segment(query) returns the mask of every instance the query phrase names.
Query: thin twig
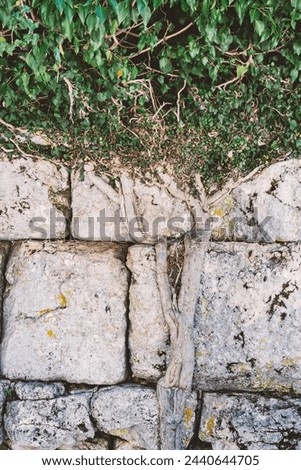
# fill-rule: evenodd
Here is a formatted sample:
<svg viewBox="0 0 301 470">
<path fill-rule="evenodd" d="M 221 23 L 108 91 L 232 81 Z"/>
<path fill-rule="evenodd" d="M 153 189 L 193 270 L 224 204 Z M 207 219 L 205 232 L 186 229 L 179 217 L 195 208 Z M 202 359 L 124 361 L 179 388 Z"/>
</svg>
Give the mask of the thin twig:
<svg viewBox="0 0 301 470">
<path fill-rule="evenodd" d="M 70 101 L 69 112 L 69 117 L 71 122 L 73 122 L 73 115 L 74 99 L 73 90 L 73 86 L 69 79 L 66 77 L 63 78 L 68 87 L 69 97 Z"/>
<path fill-rule="evenodd" d="M 179 91 L 177 95 L 177 114 L 176 112 L 177 122 L 181 121 L 180 120 L 180 106 L 181 92 L 185 89 L 187 84 L 186 80 L 184 80 L 184 84 L 182 88 Z"/>
<path fill-rule="evenodd" d="M 150 47 L 148 47 L 130 56 L 129 58 L 132 59 L 151 50 L 155 48 L 160 44 L 167 41 L 172 38 L 177 36 L 181 34 L 193 26 L 193 23 L 189 23 L 189 24 L 180 30 L 170 35 L 165 37 L 165 36 L 157 42 L 154 46 Z"/>
</svg>

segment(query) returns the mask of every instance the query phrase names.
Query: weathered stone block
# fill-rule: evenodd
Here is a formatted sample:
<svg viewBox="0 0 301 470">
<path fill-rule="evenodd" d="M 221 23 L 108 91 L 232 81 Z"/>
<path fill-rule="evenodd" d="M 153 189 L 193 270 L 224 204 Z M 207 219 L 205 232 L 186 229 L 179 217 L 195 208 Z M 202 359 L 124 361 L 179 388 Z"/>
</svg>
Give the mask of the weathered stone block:
<svg viewBox="0 0 301 470">
<path fill-rule="evenodd" d="M 254 394 L 227 394 L 205 393 L 204 398 L 199 436 L 202 441 L 210 442 L 215 450 L 245 449 L 260 450 L 268 450 L 301 449 L 301 423 L 300 416 L 301 398 L 273 398 L 261 396 Z"/>
<path fill-rule="evenodd" d="M 14 159 L 10 161 L 3 157 L 0 161 L 0 240 L 36 239 L 57 238 L 65 238 L 67 230 L 67 220 L 70 209 L 69 205 L 70 193 L 68 173 L 66 169 L 45 161 L 34 161 L 30 159 Z"/>
<path fill-rule="evenodd" d="M 143 387 L 136 385 L 126 385 L 124 386 L 118 386 L 101 389 L 93 395 L 91 402 L 92 415 L 99 430 L 108 434 L 119 437 L 130 444 L 132 449 L 145 449 L 149 450 L 158 448 L 158 405 L 155 391 L 149 388 Z"/>
<path fill-rule="evenodd" d="M 217 240 L 224 240 L 228 239 L 269 242 L 292 242 L 301 240 L 301 227 L 300 223 L 301 211 L 301 160 L 289 160 L 276 163 L 263 170 L 259 175 L 255 175 L 252 179 L 241 184 L 216 202 L 211 209 L 210 215 L 214 218 L 212 225 L 212 237 Z"/>
<path fill-rule="evenodd" d="M 57 383 L 30 382 L 17 382 L 14 386 L 14 390 L 19 399 L 24 400 L 36 400 L 56 398 L 65 394 L 65 388 L 63 384 Z"/>
<path fill-rule="evenodd" d="M 64 380 L 77 383 L 114 384 L 126 379 L 126 331 L 127 327 L 126 306 L 128 287 L 128 274 L 123 260 L 124 254 L 123 248 L 109 244 L 51 243 L 27 242 L 16 246 L 6 271 L 8 284 L 4 304 L 4 338 L 2 346 L 2 371 L 4 375 L 15 379 L 38 380 Z M 29 293 L 35 292 L 34 296 Z"/>
<path fill-rule="evenodd" d="M 153 243 L 161 238 L 178 237 L 192 228 L 193 222 L 188 202 L 188 196 L 176 197 L 165 187 L 154 183 L 144 184 L 137 178 L 131 179 L 124 173 L 114 180 L 115 185 L 114 189 L 107 177 L 97 175 L 91 166 L 87 165 L 84 172 L 75 172 L 72 177 L 72 207 L 73 211 L 72 228 L 73 237 L 79 239 L 109 241 L 135 241 L 143 243 Z"/>
<path fill-rule="evenodd" d="M 148 246 L 134 245 L 129 249 L 127 261 L 127 265 L 132 273 L 130 291 L 130 311 L 129 315 L 130 321 L 129 341 L 130 351 L 130 360 L 133 377 L 147 380 L 153 382 L 159 379 L 164 371 L 166 366 L 167 343 L 169 338 L 169 334 L 162 309 L 159 290 L 157 285 L 155 251 L 154 247 Z"/>
<path fill-rule="evenodd" d="M 211 243 L 204 261 L 197 311 L 195 333 L 196 365 L 194 379 L 195 385 L 201 390 L 223 390 L 297 392 L 301 392 L 301 357 L 299 345 L 301 340 L 301 317 L 300 313 L 301 297 L 301 245 L 292 244 L 284 245 L 265 245 L 238 243 Z"/>
<path fill-rule="evenodd" d="M 91 393 L 85 393 L 67 397 L 63 397 L 47 400 L 39 400 L 15 401 L 8 403 L 7 409 L 4 419 L 5 427 L 13 449 L 68 449 L 73 447 L 85 440 L 94 437 L 94 429 L 89 416 L 89 401 L 91 397 Z"/>
</svg>

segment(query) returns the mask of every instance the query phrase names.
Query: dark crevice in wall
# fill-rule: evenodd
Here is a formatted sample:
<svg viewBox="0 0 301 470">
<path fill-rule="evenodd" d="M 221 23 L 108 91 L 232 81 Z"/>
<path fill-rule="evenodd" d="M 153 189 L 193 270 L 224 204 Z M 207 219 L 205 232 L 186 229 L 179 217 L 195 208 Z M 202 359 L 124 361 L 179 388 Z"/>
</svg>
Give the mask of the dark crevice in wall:
<svg viewBox="0 0 301 470">
<path fill-rule="evenodd" d="M 201 392 L 197 392 L 198 396 L 196 411 L 195 421 L 194 428 L 194 433 L 192 438 L 188 446 L 188 450 L 212 450 L 212 444 L 208 442 L 202 441 L 199 438 L 199 433 L 202 413 L 203 405 L 203 395 Z"/>
<path fill-rule="evenodd" d="M 0 242 L 0 247 L 4 248 L 4 259 L 0 266 L 0 286 L 2 282 L 2 289 L 0 293 L 0 347 L 1 349 L 3 339 L 4 329 L 4 322 L 3 309 L 4 295 L 7 287 L 6 272 L 8 262 L 11 256 L 12 250 L 12 244 L 9 242 Z M 2 376 L 1 364 L 0 367 L 0 380 Z"/>
</svg>

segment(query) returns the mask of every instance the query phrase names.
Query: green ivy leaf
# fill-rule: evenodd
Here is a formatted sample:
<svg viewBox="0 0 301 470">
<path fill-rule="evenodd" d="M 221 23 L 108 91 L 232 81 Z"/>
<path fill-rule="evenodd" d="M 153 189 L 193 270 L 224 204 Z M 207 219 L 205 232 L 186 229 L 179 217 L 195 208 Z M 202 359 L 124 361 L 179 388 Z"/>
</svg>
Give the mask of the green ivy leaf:
<svg viewBox="0 0 301 470">
<path fill-rule="evenodd" d="M 243 65 L 239 65 L 236 70 L 237 78 L 240 78 L 245 75 L 245 74 L 248 70 L 248 66 Z"/>
<path fill-rule="evenodd" d="M 260 37 L 261 37 L 265 29 L 265 25 L 264 21 L 260 20 L 255 20 L 255 30 Z"/>
<path fill-rule="evenodd" d="M 294 42 L 293 47 L 293 48 L 297 55 L 300 55 L 301 53 L 301 40 L 298 40 Z"/>
<path fill-rule="evenodd" d="M 57 9 L 58 9 L 61 15 L 64 10 L 65 2 L 65 0 L 54 0 L 54 3 Z"/>
<path fill-rule="evenodd" d="M 160 70 L 165 73 L 170 73 L 172 70 L 172 65 L 170 61 L 167 57 L 163 57 L 159 60 Z"/>
<path fill-rule="evenodd" d="M 105 22 L 108 16 L 108 11 L 106 7 L 101 6 L 97 6 L 95 10 L 95 12 L 100 21 L 100 22 L 102 26 Z"/>
</svg>

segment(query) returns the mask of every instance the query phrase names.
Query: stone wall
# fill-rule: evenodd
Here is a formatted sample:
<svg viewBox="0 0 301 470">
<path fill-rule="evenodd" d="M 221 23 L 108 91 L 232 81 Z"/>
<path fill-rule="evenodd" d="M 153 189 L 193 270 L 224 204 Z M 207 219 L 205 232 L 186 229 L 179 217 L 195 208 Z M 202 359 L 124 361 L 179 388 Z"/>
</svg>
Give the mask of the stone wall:
<svg viewBox="0 0 301 470">
<path fill-rule="evenodd" d="M 98 174 L 90 164 L 75 172 L 42 160 L 8 159 L 2 156 L 0 160 L 0 300 L 1 315 L 0 438 L 1 448 L 26 449 L 301 449 L 301 244 L 301 164 L 299 160 L 277 163 L 207 198 L 198 179 L 194 196 L 178 188 L 170 176 L 159 173 L 157 182 L 146 178 L 143 182 L 124 173 L 110 177 Z"/>
</svg>

